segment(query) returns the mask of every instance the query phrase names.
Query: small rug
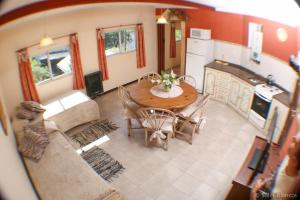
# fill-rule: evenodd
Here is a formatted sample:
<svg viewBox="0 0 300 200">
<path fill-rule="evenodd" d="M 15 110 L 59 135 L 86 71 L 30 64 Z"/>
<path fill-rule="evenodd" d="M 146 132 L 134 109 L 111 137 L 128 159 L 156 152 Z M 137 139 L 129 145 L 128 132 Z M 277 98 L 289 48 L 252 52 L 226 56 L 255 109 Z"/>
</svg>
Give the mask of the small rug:
<svg viewBox="0 0 300 200">
<path fill-rule="evenodd" d="M 80 144 L 81 148 L 83 146 L 85 146 L 91 143 L 111 132 L 119 128 L 118 126 L 117 126 L 112 122 L 108 120 L 101 120 L 95 122 L 91 125 L 85 128 L 81 131 L 71 136 L 70 135 L 71 139 Z"/>
<path fill-rule="evenodd" d="M 102 149 L 96 146 L 89 150 L 81 153 L 81 157 L 98 173 L 101 177 L 110 182 L 111 182 L 113 177 L 118 177 L 118 176 L 125 168 L 117 161 Z"/>
</svg>

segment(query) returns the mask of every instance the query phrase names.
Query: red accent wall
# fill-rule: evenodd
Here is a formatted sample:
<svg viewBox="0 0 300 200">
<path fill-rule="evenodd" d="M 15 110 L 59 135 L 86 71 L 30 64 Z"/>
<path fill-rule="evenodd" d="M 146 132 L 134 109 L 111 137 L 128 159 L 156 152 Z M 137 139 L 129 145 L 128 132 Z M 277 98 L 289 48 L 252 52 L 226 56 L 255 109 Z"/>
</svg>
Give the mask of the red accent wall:
<svg viewBox="0 0 300 200">
<path fill-rule="evenodd" d="M 263 41 L 263 52 L 270 54 L 283 60 L 288 61 L 290 54 L 296 54 L 297 50 L 299 47 L 297 40 L 299 40 L 299 30 L 296 28 L 260 18 L 235 14 L 226 13 L 222 12 L 217 12 L 212 8 L 204 7 L 200 7 L 197 9 L 188 9 L 184 10 L 185 13 L 189 18 L 186 24 L 187 35 L 189 35 L 190 27 L 197 28 L 203 28 L 212 30 L 212 39 L 222 40 L 247 46 L 248 40 L 248 22 L 254 22 L 259 23 L 263 25 L 263 30 L 264 34 Z M 280 42 L 277 38 L 276 34 L 276 30 L 280 27 L 286 29 L 288 35 L 288 39 L 284 42 Z"/>
</svg>

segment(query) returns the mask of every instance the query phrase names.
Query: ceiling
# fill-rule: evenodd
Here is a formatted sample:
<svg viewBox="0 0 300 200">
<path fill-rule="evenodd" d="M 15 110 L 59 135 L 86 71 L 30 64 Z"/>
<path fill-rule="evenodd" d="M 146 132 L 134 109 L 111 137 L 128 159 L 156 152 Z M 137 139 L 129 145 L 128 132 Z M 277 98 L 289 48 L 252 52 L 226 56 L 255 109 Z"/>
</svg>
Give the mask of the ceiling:
<svg viewBox="0 0 300 200">
<path fill-rule="evenodd" d="M 235 13 L 253 16 L 259 17 L 282 23 L 291 26 L 296 27 L 300 26 L 300 8 L 294 0 L 184 0 L 182 1 L 196 3 L 213 7 L 218 11 L 223 12 Z M 38 2 L 43 0 L 4 0 L 0 8 L 0 16 L 13 10 Z"/>
</svg>

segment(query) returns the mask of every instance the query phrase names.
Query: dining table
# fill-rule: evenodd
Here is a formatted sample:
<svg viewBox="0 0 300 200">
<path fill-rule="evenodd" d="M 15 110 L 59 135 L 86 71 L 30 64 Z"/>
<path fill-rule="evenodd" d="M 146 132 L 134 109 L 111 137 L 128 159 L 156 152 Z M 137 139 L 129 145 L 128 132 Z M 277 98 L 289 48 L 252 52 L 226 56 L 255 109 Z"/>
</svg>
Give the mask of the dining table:
<svg viewBox="0 0 300 200">
<path fill-rule="evenodd" d="M 180 95 L 174 97 L 166 97 L 167 95 L 168 96 L 168 92 L 163 90 L 161 92 L 162 96 L 165 96 L 163 97 L 158 96 L 160 95 L 155 95 L 154 90 L 158 88 L 159 90 L 159 85 L 155 85 L 150 81 L 144 81 L 132 86 L 129 90 L 130 95 L 133 101 L 139 105 L 143 107 L 149 107 L 165 109 L 174 111 L 177 110 L 183 109 L 197 100 L 198 94 L 197 90 L 191 85 L 185 82 L 180 82 L 180 84 L 176 86 L 180 91 Z"/>
</svg>

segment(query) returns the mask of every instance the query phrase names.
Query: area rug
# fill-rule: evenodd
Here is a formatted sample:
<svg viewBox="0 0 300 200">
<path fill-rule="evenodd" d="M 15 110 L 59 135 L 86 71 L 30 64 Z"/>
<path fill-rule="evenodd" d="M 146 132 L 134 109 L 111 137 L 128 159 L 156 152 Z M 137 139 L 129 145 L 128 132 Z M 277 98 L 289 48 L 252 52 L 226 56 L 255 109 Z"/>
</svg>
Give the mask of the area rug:
<svg viewBox="0 0 300 200">
<path fill-rule="evenodd" d="M 81 153 L 81 157 L 98 173 L 101 177 L 110 182 L 111 182 L 113 177 L 118 177 L 118 176 L 125 168 L 117 161 L 102 149 L 96 146 L 89 150 Z"/>
<path fill-rule="evenodd" d="M 70 135 L 71 139 L 80 144 L 81 147 L 89 144 L 111 132 L 119 128 L 118 126 L 117 126 L 112 122 L 108 120 L 100 120 L 93 123 L 89 126 L 85 128 L 81 131 L 71 136 Z"/>
</svg>

